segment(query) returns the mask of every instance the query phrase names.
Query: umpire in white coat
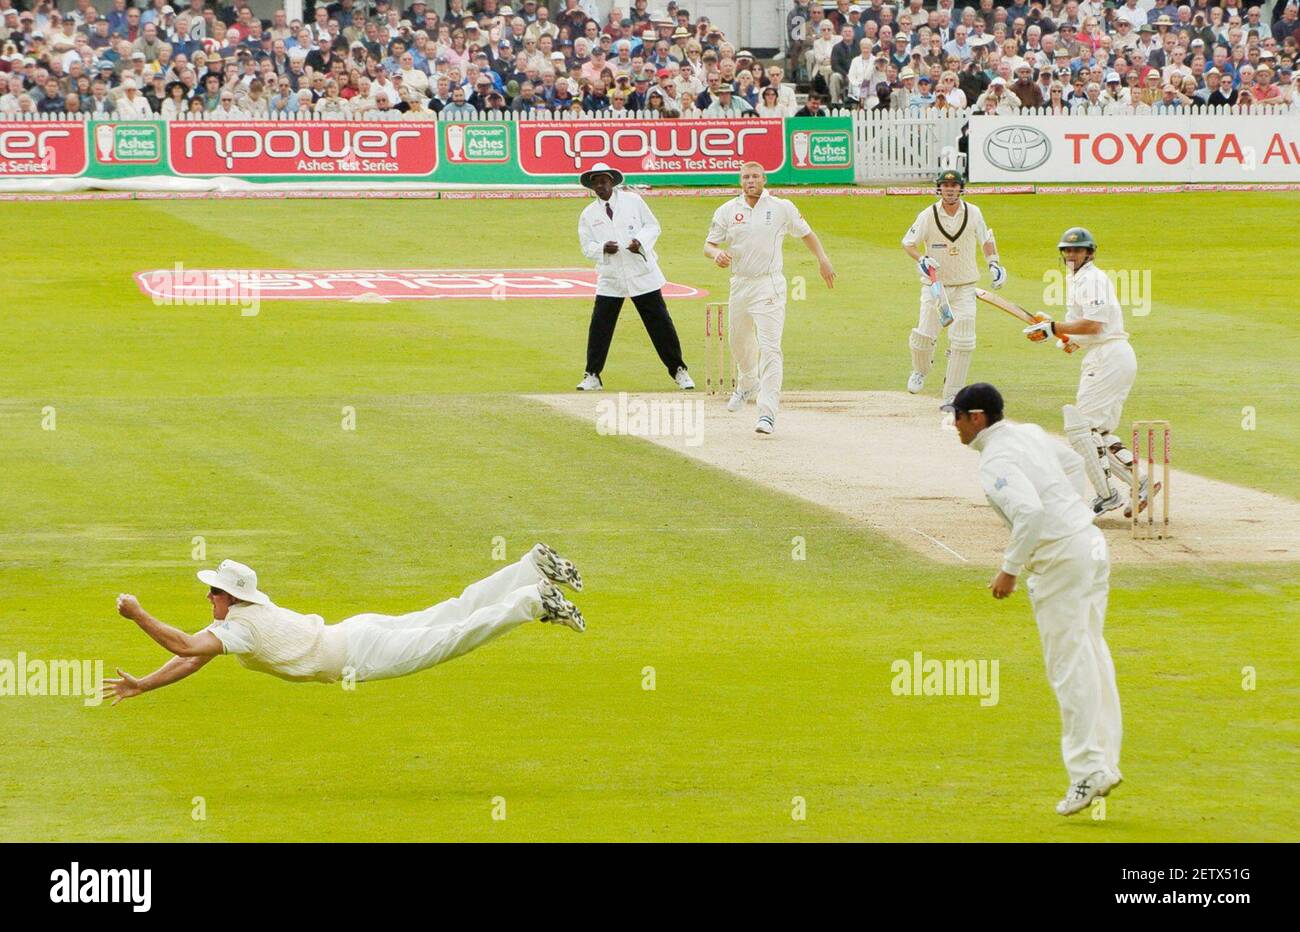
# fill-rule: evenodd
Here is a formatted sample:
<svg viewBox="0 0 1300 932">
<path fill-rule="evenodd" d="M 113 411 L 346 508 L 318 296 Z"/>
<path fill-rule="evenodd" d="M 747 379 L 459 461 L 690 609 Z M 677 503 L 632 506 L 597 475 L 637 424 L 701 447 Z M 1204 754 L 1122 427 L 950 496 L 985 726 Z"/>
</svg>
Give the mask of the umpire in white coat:
<svg viewBox="0 0 1300 932">
<path fill-rule="evenodd" d="M 624 175 L 602 162 L 580 175 L 580 184 L 596 193 L 595 199 L 582 211 L 577 228 L 583 254 L 596 262 L 597 277 L 596 296 L 588 336 L 586 369 L 578 391 L 600 391 L 604 387 L 601 378 L 623 301 L 631 298 L 659 356 L 676 385 L 686 391 L 695 387 L 682 357 L 680 342 L 661 290 L 666 281 L 659 268 L 654 248 L 661 231 L 657 220 L 639 195 L 620 188 Z"/>
<path fill-rule="evenodd" d="M 1097 796 L 1105 796 L 1122 781 L 1118 765 L 1122 734 L 1121 713 L 1114 666 L 1103 633 L 1109 586 L 1109 562 L 1106 540 L 1093 523 L 1093 512 L 1084 499 L 1086 492 L 1082 457 L 1032 424 L 1012 424 L 1003 420 L 1003 400 L 996 388 L 984 382 L 963 387 L 943 410 L 952 413 L 961 442 L 980 452 L 980 479 L 989 503 L 1012 531 L 1000 570 L 989 586 L 995 599 L 1011 596 L 1022 573 L 1040 633 L 1048 677 L 1058 699 L 1062 722 L 1062 751 L 1071 786 L 1055 810 L 1066 816 L 1085 809 Z"/>
</svg>

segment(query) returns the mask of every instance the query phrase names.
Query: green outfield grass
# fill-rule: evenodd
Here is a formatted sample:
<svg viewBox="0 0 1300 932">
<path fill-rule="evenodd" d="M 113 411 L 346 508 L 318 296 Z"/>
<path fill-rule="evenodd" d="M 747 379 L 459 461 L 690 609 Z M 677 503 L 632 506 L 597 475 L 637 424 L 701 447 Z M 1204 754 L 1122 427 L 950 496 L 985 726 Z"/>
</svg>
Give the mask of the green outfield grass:
<svg viewBox="0 0 1300 932">
<path fill-rule="evenodd" d="M 6 752 L 0 772 L 0 840 L 738 839 L 1294 840 L 1300 593 L 1294 565 L 1116 566 L 1108 626 L 1125 711 L 1124 785 L 1111 796 L 1105 822 L 1051 814 L 1064 786 L 1057 713 L 1026 598 L 996 604 L 983 589 L 994 568 L 939 566 L 831 512 L 554 413 L 519 394 L 569 391 L 581 375 L 588 302 L 266 303 L 255 318 L 229 308 L 154 307 L 130 276 L 152 268 L 577 267 L 576 202 L 211 201 L 6 204 L 12 237 L 0 310 L 0 657 L 95 658 L 141 675 L 166 656 L 112 609 L 117 592 L 134 592 L 155 615 L 193 631 L 207 622 L 193 539 L 204 537 L 208 565 L 228 556 L 253 564 L 277 603 L 337 620 L 360 611 L 408 611 L 444 598 L 493 569 L 493 538 L 503 538 L 510 560 L 544 538 L 582 566 L 587 634 L 530 624 L 464 658 L 407 679 L 342 688 L 281 683 L 220 657 L 192 679 L 110 709 L 66 698 L 0 697 Z M 1012 299 L 1037 307 L 1062 229 L 1083 223 L 1101 242 L 1100 266 L 1152 271 L 1151 314 L 1128 319 L 1141 369 L 1126 416 L 1171 419 L 1178 467 L 1294 498 L 1297 321 L 1289 250 L 1276 233 L 1235 251 L 1210 248 L 1226 222 L 1265 232 L 1288 228 L 1300 205 L 1294 194 L 988 197 L 979 201 L 999 241 Z M 798 242 L 787 248 L 787 273 L 808 276 L 806 301 L 791 303 L 786 331 L 787 389 L 903 389 L 918 286 L 898 242 L 924 198 L 800 199 L 841 274 L 830 295 Z M 1014 415 L 1059 429 L 1059 406 L 1073 397 L 1078 362 L 1023 340 L 1014 321 L 982 311 L 973 375 L 1001 385 Z M 919 650 L 927 657 L 999 659 L 1001 699 L 894 697 L 889 663 Z M 667 277 L 725 295 L 725 279 L 699 251 L 716 199 L 651 199 L 666 232 L 658 247 Z M 629 305 L 605 374 L 609 390 L 647 391 L 670 387 Z M 701 368 L 702 300 L 670 302 L 690 362 Z M 807 560 L 791 560 L 793 537 L 806 539 Z M 793 797 L 806 799 L 807 820 L 791 820 Z M 344 405 L 356 410 L 356 431 L 341 430 Z M 1257 689 L 1241 689 L 1245 666 L 1257 670 Z M 507 819 L 492 819 L 493 798 L 504 797 Z"/>
</svg>

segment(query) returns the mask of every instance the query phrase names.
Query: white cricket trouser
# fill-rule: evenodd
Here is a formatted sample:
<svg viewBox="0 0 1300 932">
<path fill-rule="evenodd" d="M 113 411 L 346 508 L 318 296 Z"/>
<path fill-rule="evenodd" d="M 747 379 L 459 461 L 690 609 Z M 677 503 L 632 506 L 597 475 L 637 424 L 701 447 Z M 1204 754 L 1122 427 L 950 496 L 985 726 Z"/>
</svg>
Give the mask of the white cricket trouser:
<svg viewBox="0 0 1300 932">
<path fill-rule="evenodd" d="M 357 681 L 375 680 L 403 676 L 451 660 L 540 615 L 542 606 L 538 585 L 543 578 L 530 554 L 465 589 L 461 595 L 423 610 L 397 616 L 368 613 L 347 618 L 338 625 L 346 635 L 347 651 L 344 672 L 352 671 Z"/>
<path fill-rule="evenodd" d="M 1135 382 L 1137 370 L 1136 356 L 1129 341 L 1120 339 L 1097 344 L 1087 351 L 1082 362 L 1082 370 L 1077 396 L 1076 406 L 1085 416 L 1093 428 L 1103 433 L 1118 431 L 1120 426 L 1123 406 Z"/>
<path fill-rule="evenodd" d="M 974 337 L 974 322 L 976 315 L 975 283 L 963 285 L 945 285 L 944 289 L 954 316 L 954 323 L 950 328 L 956 326 L 956 320 L 971 320 L 969 334 Z M 937 339 L 942 329 L 938 315 L 939 300 L 933 294 L 930 285 L 922 284 L 920 291 L 920 308 L 917 329 L 930 338 Z"/>
<path fill-rule="evenodd" d="M 1109 586 L 1109 559 L 1104 535 L 1093 525 L 1074 535 L 1038 548 L 1027 566 L 1026 585 L 1039 630 L 1049 681 L 1057 697 L 1062 721 L 1062 753 L 1071 784 L 1098 770 L 1118 771 L 1122 734 L 1121 710 L 1114 666 L 1103 633 Z"/>
<path fill-rule="evenodd" d="M 738 370 L 738 389 L 748 392 L 758 387 L 757 403 L 759 414 L 775 418 L 778 409 L 783 378 L 783 358 L 781 344 L 785 317 L 787 288 L 784 276 L 777 274 L 744 278 L 732 277 L 730 285 L 728 316 L 728 342 Z"/>
</svg>

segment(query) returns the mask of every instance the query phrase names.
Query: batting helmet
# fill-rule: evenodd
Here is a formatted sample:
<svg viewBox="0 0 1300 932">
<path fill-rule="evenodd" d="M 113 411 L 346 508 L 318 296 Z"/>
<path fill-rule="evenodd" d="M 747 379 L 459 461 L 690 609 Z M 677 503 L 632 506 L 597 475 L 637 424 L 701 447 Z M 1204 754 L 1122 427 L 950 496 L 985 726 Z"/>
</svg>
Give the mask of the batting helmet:
<svg viewBox="0 0 1300 932">
<path fill-rule="evenodd" d="M 1069 247 L 1081 247 L 1096 251 L 1097 245 L 1092 235 L 1085 227 L 1071 227 L 1062 234 L 1058 243 L 1058 249 Z"/>
<path fill-rule="evenodd" d="M 941 172 L 936 176 L 935 184 L 936 192 L 943 183 L 957 183 L 964 191 L 965 180 L 961 172 L 954 169 L 948 169 Z"/>
</svg>

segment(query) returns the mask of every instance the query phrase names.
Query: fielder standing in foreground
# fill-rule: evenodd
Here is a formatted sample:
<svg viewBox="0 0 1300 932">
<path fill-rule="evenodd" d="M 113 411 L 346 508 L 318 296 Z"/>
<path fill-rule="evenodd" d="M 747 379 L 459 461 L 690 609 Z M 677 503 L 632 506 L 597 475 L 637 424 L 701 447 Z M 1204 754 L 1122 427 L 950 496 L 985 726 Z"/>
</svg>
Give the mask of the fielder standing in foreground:
<svg viewBox="0 0 1300 932">
<path fill-rule="evenodd" d="M 544 544 L 538 544 L 515 563 L 466 588 L 461 595 L 420 611 L 398 616 L 365 613 L 328 626 L 318 615 L 303 615 L 275 605 L 259 588 L 255 571 L 228 559 L 215 571 L 200 571 L 197 575 L 208 587 L 213 623 L 192 636 L 149 615 L 133 595 L 119 595 L 116 609 L 174 656 L 154 673 L 138 679 L 118 669 L 120 678 L 104 681 L 103 698 L 113 697 L 113 703 L 172 684 L 196 672 L 218 654 L 232 653 L 243 667 L 291 681 L 335 682 L 346 676 L 364 682 L 402 676 L 454 659 L 530 620 L 562 624 L 580 632 L 586 629 L 580 610 L 560 593 L 557 584 L 580 592 L 583 582 L 575 567 Z"/>
<path fill-rule="evenodd" d="M 601 376 L 623 302 L 630 296 L 663 364 L 680 389 L 692 390 L 695 386 L 682 357 L 680 342 L 660 289 L 666 281 L 658 266 L 654 246 L 661 232 L 658 222 L 639 194 L 620 189 L 624 175 L 602 162 L 580 175 L 580 183 L 594 192 L 597 198 L 583 210 L 579 220 L 578 235 L 583 254 L 596 261 L 597 279 L 596 294 L 588 336 L 586 369 L 578 391 L 602 391 Z"/>
<path fill-rule="evenodd" d="M 818 238 L 793 203 L 765 192 L 766 174 L 760 163 L 750 162 L 743 165 L 740 176 L 741 194 L 719 207 L 713 216 L 703 253 L 723 269 L 731 268 L 728 316 L 728 342 L 739 373 L 737 388 L 726 405 L 733 413 L 756 396 L 759 413 L 756 432 L 764 435 L 773 433 L 783 379 L 782 333 L 785 320 L 787 285 L 783 272 L 783 246 L 786 235 L 800 238 L 819 262 L 819 271 L 828 288 L 833 288 L 836 274 Z"/>
<path fill-rule="evenodd" d="M 1074 226 L 1063 233 L 1057 247 L 1067 268 L 1066 311 L 1065 321 L 1052 321 L 1050 316 L 1023 331 L 1032 342 L 1046 342 L 1050 336 L 1064 336 L 1086 350 L 1075 404 L 1063 406 L 1064 431 L 1071 445 L 1083 458 L 1086 474 L 1096 493 L 1091 507 L 1097 515 L 1117 508 L 1123 503 L 1119 492 L 1111 486 L 1110 469 L 1119 473 L 1126 488 L 1131 488 L 1133 455 L 1114 432 L 1120 425 L 1123 405 L 1136 380 L 1137 361 L 1124 327 L 1123 313 L 1112 280 L 1093 263 L 1097 244 L 1088 230 Z M 1138 512 L 1145 508 L 1151 492 L 1148 476 L 1142 478 L 1139 490 Z M 1125 517 L 1132 517 L 1132 502 L 1125 510 Z"/>
<path fill-rule="evenodd" d="M 1052 440 L 1035 424 L 1011 424 L 1003 420 L 1003 398 L 993 385 L 978 383 L 962 388 L 944 410 L 953 415 L 960 441 L 980 452 L 980 480 L 990 505 L 1010 528 L 1011 538 L 999 571 L 989 586 L 995 599 L 1011 596 L 1021 575 L 1027 572 L 1026 587 L 1040 633 L 1048 677 L 1058 700 L 1062 723 L 1062 751 L 1071 786 L 1055 811 L 1067 816 L 1086 808 L 1095 797 L 1107 795 L 1122 779 L 1118 766 L 1122 735 L 1121 711 L 1113 663 L 1103 633 L 1109 586 L 1109 560 L 1106 542 L 1083 498 L 1086 491 L 1079 455 Z"/>
<path fill-rule="evenodd" d="M 936 189 L 941 199 L 920 213 L 901 241 L 904 250 L 917 264 L 921 281 L 919 320 L 909 337 L 913 368 L 906 387 L 911 394 L 920 393 L 933 364 L 935 350 L 941 326 L 949 326 L 946 377 L 941 395 L 947 403 L 966 382 L 976 341 L 975 286 L 979 279 L 978 261 L 981 256 L 991 272 L 993 289 L 1001 289 L 1008 277 L 1000 263 L 992 231 L 988 229 L 979 208 L 963 201 L 964 179 L 959 171 L 945 170 L 936 177 Z M 940 319 L 945 295 L 953 318 L 947 322 Z"/>
</svg>

